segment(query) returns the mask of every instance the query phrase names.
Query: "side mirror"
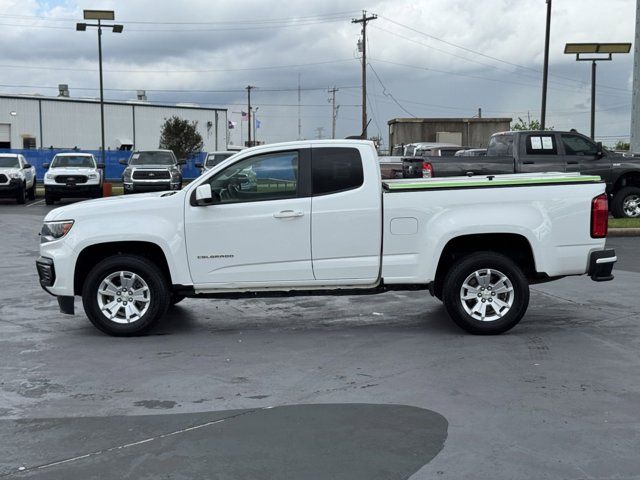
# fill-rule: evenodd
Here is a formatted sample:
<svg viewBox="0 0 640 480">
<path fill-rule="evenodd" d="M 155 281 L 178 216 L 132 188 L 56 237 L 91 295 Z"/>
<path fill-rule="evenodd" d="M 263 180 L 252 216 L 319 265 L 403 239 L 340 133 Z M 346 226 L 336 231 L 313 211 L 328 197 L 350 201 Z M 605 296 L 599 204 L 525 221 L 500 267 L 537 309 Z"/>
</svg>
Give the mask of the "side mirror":
<svg viewBox="0 0 640 480">
<path fill-rule="evenodd" d="M 195 163 L 195 167 L 199 169 L 202 169 L 204 167 L 203 163 L 199 162 L 197 163 Z"/>
<path fill-rule="evenodd" d="M 97 166 L 98 169 L 105 169 L 105 164 L 103 163 L 98 163 Z"/>
<path fill-rule="evenodd" d="M 214 196 L 212 192 L 211 186 L 209 183 L 205 183 L 200 185 L 196 188 L 195 197 L 195 203 L 199 206 L 203 206 L 210 205 L 214 203 Z"/>
<path fill-rule="evenodd" d="M 24 163 L 23 169 L 29 169 L 33 166 L 30 164 L 26 163 L 25 165 Z"/>
<path fill-rule="evenodd" d="M 49 169 L 50 165 L 49 163 L 45 163 L 41 166 L 45 169 Z"/>
<path fill-rule="evenodd" d="M 597 157 L 600 158 L 604 156 L 604 154 L 603 145 L 601 141 L 598 141 L 596 145 L 597 145 Z"/>
<path fill-rule="evenodd" d="M 128 163 L 126 159 L 120 159 L 119 162 L 121 165 L 125 165 L 125 167 Z"/>
</svg>

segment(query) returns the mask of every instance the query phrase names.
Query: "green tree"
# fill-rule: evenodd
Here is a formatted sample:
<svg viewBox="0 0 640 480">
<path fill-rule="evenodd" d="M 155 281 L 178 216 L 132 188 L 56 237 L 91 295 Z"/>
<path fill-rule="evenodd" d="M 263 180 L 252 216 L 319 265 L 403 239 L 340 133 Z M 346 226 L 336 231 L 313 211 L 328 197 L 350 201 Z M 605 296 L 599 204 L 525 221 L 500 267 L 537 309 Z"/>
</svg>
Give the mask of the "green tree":
<svg viewBox="0 0 640 480">
<path fill-rule="evenodd" d="M 166 118 L 161 130 L 159 148 L 172 150 L 178 159 L 185 159 L 190 155 L 202 150 L 203 144 L 202 136 L 197 132 L 197 121 L 190 122 L 177 116 L 173 116 L 167 120 Z"/>
<path fill-rule="evenodd" d="M 518 120 L 512 125 L 511 129 L 517 131 L 540 130 L 542 130 L 540 121 L 535 119 L 529 120 L 528 122 L 518 116 Z M 543 130 L 553 130 L 553 127 L 547 127 Z"/>
<path fill-rule="evenodd" d="M 620 140 L 616 143 L 615 147 L 615 150 L 626 151 L 628 151 L 630 148 L 630 143 L 626 142 L 622 141 L 624 140 Z"/>
</svg>

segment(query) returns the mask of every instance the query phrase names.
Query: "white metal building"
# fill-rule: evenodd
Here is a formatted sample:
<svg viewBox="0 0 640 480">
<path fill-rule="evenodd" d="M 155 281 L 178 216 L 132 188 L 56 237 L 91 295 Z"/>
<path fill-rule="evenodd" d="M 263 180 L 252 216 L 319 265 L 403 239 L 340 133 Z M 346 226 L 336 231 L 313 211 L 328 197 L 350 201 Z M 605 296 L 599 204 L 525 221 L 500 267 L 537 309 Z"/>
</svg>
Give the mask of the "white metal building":
<svg viewBox="0 0 640 480">
<path fill-rule="evenodd" d="M 0 95 L 0 148 L 74 148 L 96 150 L 101 147 L 100 114 L 99 100 L 63 97 L 49 97 L 34 95 Z M 158 148 L 161 127 L 165 119 L 175 115 L 181 118 L 198 122 L 197 128 L 203 139 L 203 151 L 226 150 L 228 126 L 226 109 L 201 107 L 196 105 L 160 105 L 142 101 L 105 101 L 105 148 L 113 150 L 126 149 L 147 149 Z"/>
</svg>

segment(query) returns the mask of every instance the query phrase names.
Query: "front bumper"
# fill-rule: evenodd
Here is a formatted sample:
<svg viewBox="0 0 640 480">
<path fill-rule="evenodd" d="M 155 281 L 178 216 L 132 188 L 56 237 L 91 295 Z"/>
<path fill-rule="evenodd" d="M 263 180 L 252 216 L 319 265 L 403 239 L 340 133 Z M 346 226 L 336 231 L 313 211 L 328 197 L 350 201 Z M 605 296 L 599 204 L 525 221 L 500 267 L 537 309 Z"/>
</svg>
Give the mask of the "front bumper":
<svg viewBox="0 0 640 480">
<path fill-rule="evenodd" d="M 0 185 L 0 197 L 12 197 L 16 195 L 22 183 L 19 179 L 11 179 L 8 183 Z"/>
<path fill-rule="evenodd" d="M 93 196 L 102 191 L 102 186 L 99 184 L 79 184 L 73 185 L 45 184 L 45 194 L 63 197 L 80 197 Z"/>
<path fill-rule="evenodd" d="M 124 191 L 127 193 L 131 193 L 154 192 L 160 191 L 179 190 L 181 187 L 181 182 L 161 181 L 162 182 L 156 181 L 147 182 L 141 181 L 137 181 L 133 183 L 124 182 Z"/>
<path fill-rule="evenodd" d="M 614 249 L 606 249 L 604 250 L 592 252 L 589 259 L 589 268 L 588 273 L 592 280 L 600 282 L 613 280 L 614 276 L 612 274 L 613 267 L 617 259 Z"/>
<path fill-rule="evenodd" d="M 59 308 L 61 313 L 72 315 L 74 314 L 74 296 L 57 296 L 52 293 L 49 289 L 54 285 L 56 278 L 55 268 L 53 259 L 41 256 L 35 261 L 41 287 L 48 293 L 57 297 Z"/>
</svg>

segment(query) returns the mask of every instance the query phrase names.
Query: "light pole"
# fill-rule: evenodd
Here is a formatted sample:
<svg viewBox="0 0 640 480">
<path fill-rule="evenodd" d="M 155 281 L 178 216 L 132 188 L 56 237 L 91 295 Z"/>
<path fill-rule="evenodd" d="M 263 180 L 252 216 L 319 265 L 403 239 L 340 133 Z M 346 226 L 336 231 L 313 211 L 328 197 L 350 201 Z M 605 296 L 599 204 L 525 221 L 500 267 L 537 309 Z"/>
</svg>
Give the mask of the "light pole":
<svg viewBox="0 0 640 480">
<path fill-rule="evenodd" d="M 548 78 L 549 56 L 550 29 L 551 27 L 551 18 L 552 0 L 546 0 L 547 6 L 546 26 L 545 35 L 545 42 L 544 61 L 543 72 L 542 95 L 541 118 L 541 129 L 545 131 L 546 125 L 546 117 L 547 95 Z"/>
<path fill-rule="evenodd" d="M 596 81 L 597 61 L 612 61 L 612 54 L 626 54 L 630 52 L 631 47 L 631 43 L 566 43 L 564 54 L 576 54 L 576 61 L 592 61 L 592 67 L 591 104 L 591 109 L 590 136 L 593 141 L 595 138 L 595 120 L 596 98 Z M 581 55 L 591 55 L 588 57 L 581 57 Z"/>
<path fill-rule="evenodd" d="M 115 33 L 122 33 L 123 29 L 123 25 L 113 24 L 103 24 L 102 21 L 107 20 L 113 21 L 115 17 L 114 11 L 100 10 L 83 10 L 83 18 L 86 20 L 97 20 L 97 23 L 77 23 L 76 28 L 77 31 L 86 31 L 87 27 L 96 27 L 98 31 L 99 74 L 100 92 L 101 135 L 101 159 L 103 164 L 105 164 L 105 141 L 104 118 L 104 105 L 103 82 L 102 57 L 102 46 L 101 42 L 102 28 L 110 28 Z"/>
</svg>

